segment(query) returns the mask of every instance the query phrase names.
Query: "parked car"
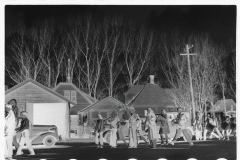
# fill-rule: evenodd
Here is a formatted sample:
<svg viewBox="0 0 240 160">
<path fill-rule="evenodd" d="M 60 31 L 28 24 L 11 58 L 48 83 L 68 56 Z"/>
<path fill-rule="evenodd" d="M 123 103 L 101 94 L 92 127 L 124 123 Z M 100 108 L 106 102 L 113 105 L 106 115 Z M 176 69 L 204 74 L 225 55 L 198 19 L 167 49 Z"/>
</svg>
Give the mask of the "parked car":
<svg viewBox="0 0 240 160">
<path fill-rule="evenodd" d="M 47 147 L 53 147 L 58 140 L 59 142 L 58 130 L 56 126 L 54 125 L 32 125 L 30 128 L 30 140 L 33 145 L 38 144 L 42 144 Z M 20 134 L 17 135 L 17 140 L 19 140 L 20 136 Z"/>
</svg>

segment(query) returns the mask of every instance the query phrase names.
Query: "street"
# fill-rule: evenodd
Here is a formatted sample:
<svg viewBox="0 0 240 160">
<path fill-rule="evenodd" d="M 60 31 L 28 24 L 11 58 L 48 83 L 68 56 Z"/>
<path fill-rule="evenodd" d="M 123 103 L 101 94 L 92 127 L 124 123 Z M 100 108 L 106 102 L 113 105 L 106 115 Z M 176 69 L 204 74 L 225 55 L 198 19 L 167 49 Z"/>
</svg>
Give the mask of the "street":
<svg viewBox="0 0 240 160">
<path fill-rule="evenodd" d="M 228 160 L 236 160 L 236 138 L 231 137 L 230 141 L 213 139 L 211 140 L 194 142 L 194 146 L 189 147 L 188 143 L 182 141 L 178 141 L 175 145 L 163 145 L 165 146 L 158 145 L 157 149 L 151 149 L 141 142 L 137 149 L 131 149 L 127 148 L 124 144 L 119 144 L 116 149 L 112 149 L 106 144 L 103 149 L 96 149 L 96 145 L 92 142 L 58 142 L 54 148 L 46 148 L 43 146 L 34 146 L 36 156 L 28 156 L 29 152 L 25 149 L 23 151 L 25 155 L 17 156 L 13 156 L 13 159 L 25 159 L 29 160 L 44 159 L 63 159 L 67 160 L 71 159 L 86 160 L 97 160 L 101 159 L 114 160 L 127 160 L 131 158 L 134 158 L 138 160 L 156 160 L 162 158 L 169 160 L 186 160 L 190 158 L 195 158 L 199 160 L 215 160 L 219 158 L 225 158 Z M 16 152 L 14 149 L 14 153 Z"/>
</svg>

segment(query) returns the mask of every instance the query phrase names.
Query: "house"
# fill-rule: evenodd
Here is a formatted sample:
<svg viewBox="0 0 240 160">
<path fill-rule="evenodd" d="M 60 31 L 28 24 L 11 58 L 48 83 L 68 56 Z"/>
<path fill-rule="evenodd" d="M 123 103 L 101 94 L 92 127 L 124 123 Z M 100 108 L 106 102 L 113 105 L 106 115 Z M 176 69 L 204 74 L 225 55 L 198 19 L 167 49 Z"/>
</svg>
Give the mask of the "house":
<svg viewBox="0 0 240 160">
<path fill-rule="evenodd" d="M 162 88 L 158 85 L 154 83 L 154 77 L 152 74 L 150 77 L 150 82 L 145 85 L 140 85 L 131 87 L 125 94 L 125 103 L 135 108 L 137 114 L 138 112 L 139 116 L 146 116 L 147 110 L 148 108 L 152 108 L 155 113 L 159 113 L 161 109 L 165 109 L 168 113 L 168 111 L 175 111 L 176 113 L 176 107 L 174 103 L 170 94 L 166 90 Z"/>
<path fill-rule="evenodd" d="M 29 79 L 5 91 L 5 103 L 12 99 L 16 99 L 18 108 L 19 108 L 19 112 L 23 111 L 27 111 L 29 120 L 35 125 L 55 125 L 58 127 L 58 131 L 59 135 L 61 135 L 63 139 L 69 137 L 69 107 L 76 105 L 76 103 L 66 98 L 60 94 L 41 84 L 31 79 Z"/>
<path fill-rule="evenodd" d="M 105 119 L 109 117 L 113 110 L 117 110 L 118 108 L 118 106 L 123 105 L 121 102 L 114 98 L 110 96 L 109 96 L 81 110 L 77 113 L 82 117 L 86 117 L 86 119 L 87 125 L 92 127 L 95 124 L 98 117 L 97 116 L 98 113 L 101 113 L 102 117 Z"/>
<path fill-rule="evenodd" d="M 84 108 L 85 108 L 95 103 L 97 100 L 85 93 L 88 91 L 84 90 L 84 91 L 81 90 L 68 80 L 68 82 L 62 82 L 57 85 L 53 90 L 58 93 L 60 94 L 69 100 L 70 100 L 77 104 L 73 106 L 70 109 L 70 133 L 71 131 L 70 137 L 72 138 L 76 138 L 75 135 L 75 133 L 77 129 L 81 125 L 83 124 L 83 118 L 82 120 L 80 116 L 79 118 L 78 112 Z"/>
<path fill-rule="evenodd" d="M 226 106 L 226 112 L 235 111 L 236 113 L 236 103 L 231 99 L 225 99 L 225 103 L 224 100 L 219 100 L 215 103 L 214 108 L 215 113 L 216 111 L 220 112 L 224 112 L 225 111 L 225 107 L 223 106 Z"/>
<path fill-rule="evenodd" d="M 86 90 L 83 91 L 81 90 L 72 83 L 70 82 L 61 82 L 53 89 L 54 91 L 60 94 L 66 98 L 76 103 L 77 104 L 72 107 L 71 106 L 70 113 L 72 115 L 77 115 L 78 112 L 82 109 L 90 105 L 94 104 L 97 100 L 84 92 L 86 92 Z"/>
</svg>

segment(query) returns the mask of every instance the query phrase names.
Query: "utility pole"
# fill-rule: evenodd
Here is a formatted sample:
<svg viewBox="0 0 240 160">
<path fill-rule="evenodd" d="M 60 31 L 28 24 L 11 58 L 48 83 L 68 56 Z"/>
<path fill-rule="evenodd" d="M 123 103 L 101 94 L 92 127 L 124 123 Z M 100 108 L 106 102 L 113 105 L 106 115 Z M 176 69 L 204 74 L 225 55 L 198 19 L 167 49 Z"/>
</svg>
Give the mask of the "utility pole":
<svg viewBox="0 0 240 160">
<path fill-rule="evenodd" d="M 191 95 L 192 103 L 192 124 L 195 118 L 195 109 L 194 96 L 193 92 L 192 79 L 191 73 L 190 60 L 190 55 L 196 55 L 198 54 L 190 53 L 189 54 L 189 49 L 190 49 L 194 46 L 192 45 L 189 46 L 187 43 L 186 48 L 186 53 L 182 54 L 179 55 L 185 55 L 187 56 L 188 64 L 188 70 L 189 74 L 190 86 Z"/>
</svg>

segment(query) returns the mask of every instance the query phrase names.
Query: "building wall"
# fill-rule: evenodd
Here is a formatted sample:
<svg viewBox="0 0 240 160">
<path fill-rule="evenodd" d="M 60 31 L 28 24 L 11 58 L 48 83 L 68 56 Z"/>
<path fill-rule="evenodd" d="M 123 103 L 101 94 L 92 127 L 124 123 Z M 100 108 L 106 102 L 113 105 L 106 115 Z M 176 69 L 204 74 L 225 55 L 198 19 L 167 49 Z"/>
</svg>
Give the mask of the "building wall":
<svg viewBox="0 0 240 160">
<path fill-rule="evenodd" d="M 75 90 L 77 94 L 77 104 L 86 104 L 90 105 L 90 104 L 81 94 L 77 92 L 75 88 L 70 85 L 61 85 L 57 88 L 56 92 L 57 92 L 62 95 L 64 96 L 64 90 Z"/>
<path fill-rule="evenodd" d="M 19 113 L 26 110 L 26 103 L 56 103 L 67 102 L 54 95 L 38 86 L 30 82 L 26 84 L 11 92 L 6 95 L 5 96 L 5 103 L 12 99 L 16 99 L 17 101 L 17 105 L 19 109 Z"/>
</svg>

